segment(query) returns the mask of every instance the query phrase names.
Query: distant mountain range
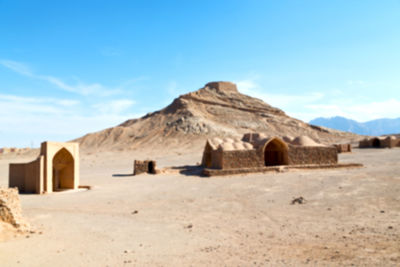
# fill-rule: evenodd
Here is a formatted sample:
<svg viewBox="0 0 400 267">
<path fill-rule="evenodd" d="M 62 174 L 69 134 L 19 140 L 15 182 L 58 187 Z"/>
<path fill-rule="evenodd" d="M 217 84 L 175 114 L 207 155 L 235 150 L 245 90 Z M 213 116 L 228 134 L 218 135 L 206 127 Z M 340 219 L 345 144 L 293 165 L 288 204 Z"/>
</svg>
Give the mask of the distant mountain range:
<svg viewBox="0 0 400 267">
<path fill-rule="evenodd" d="M 396 134 L 400 133 L 400 118 L 394 119 L 389 119 L 385 118 L 373 120 L 362 123 L 344 117 L 336 116 L 337 117 L 325 118 L 317 118 L 309 122 L 310 124 L 329 128 L 344 131 L 350 132 L 362 135 L 369 135 L 374 136 L 392 134 Z"/>
</svg>

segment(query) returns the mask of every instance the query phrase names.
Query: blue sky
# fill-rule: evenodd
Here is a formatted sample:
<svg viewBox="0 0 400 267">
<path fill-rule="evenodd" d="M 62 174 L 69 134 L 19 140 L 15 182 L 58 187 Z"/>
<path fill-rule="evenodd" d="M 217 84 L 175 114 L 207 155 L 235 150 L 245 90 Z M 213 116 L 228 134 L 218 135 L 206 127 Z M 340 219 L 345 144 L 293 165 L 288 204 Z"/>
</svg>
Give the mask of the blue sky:
<svg viewBox="0 0 400 267">
<path fill-rule="evenodd" d="M 270 104 L 282 109 L 290 115 L 306 121 L 321 116 L 329 117 L 339 115 L 362 121 L 384 117 L 395 118 L 400 116 L 400 1 L 250 1 L 81 1 L 34 1 L 0 0 L 0 146 L 37 146 L 44 140 L 64 141 L 118 124 L 129 118 L 137 117 L 164 107 L 180 94 L 198 89 L 209 81 L 224 80 L 236 82 L 241 92 L 260 98 Z"/>
</svg>

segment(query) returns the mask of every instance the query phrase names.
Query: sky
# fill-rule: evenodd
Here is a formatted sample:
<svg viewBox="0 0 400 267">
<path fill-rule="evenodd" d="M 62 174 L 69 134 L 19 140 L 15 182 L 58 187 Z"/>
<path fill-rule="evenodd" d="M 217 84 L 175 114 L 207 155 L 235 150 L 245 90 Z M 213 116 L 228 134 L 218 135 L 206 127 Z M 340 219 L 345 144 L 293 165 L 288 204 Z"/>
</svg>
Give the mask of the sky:
<svg viewBox="0 0 400 267">
<path fill-rule="evenodd" d="M 196 90 L 211 81 L 234 81 L 240 92 L 259 98 L 272 105 L 282 109 L 289 115 L 305 121 L 318 117 L 344 116 L 362 122 L 379 118 L 400 118 L 400 0 L 306 1 L 231 0 L 155 1 L 150 0 L 114 1 L 89 0 L 45 1 L 0 0 L 0 147 L 38 147 L 42 141 L 67 141 L 95 131 L 114 126 L 128 119 L 139 117 L 164 107 L 181 94 Z"/>
</svg>

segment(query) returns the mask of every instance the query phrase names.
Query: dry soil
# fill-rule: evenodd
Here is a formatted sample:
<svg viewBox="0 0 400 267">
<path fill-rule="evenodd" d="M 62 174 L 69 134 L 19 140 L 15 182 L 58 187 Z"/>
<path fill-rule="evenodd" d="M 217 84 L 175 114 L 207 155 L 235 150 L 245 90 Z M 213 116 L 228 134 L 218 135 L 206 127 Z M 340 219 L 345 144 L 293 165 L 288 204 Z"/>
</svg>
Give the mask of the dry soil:
<svg viewBox="0 0 400 267">
<path fill-rule="evenodd" d="M 400 148 L 392 149 L 355 149 L 352 154 L 340 154 L 340 162 L 362 162 L 366 167 L 351 169 L 300 171 L 205 178 L 187 174 L 171 173 L 131 176 L 133 159 L 144 159 L 152 153 L 112 152 L 81 155 L 81 184 L 93 186 L 91 190 L 69 191 L 44 195 L 20 195 L 24 214 L 36 233 L 3 237 L 0 243 L 0 266 L 7 266 L 242 266 L 299 266 L 307 264 L 321 266 L 400 266 Z M 158 153 L 156 159 L 160 166 L 194 164 L 200 161 L 200 155 Z M 34 158 L 5 156 L 0 159 L 0 186 L 7 186 L 9 162 L 24 162 Z M 306 203 L 291 205 L 292 199 L 302 196 Z"/>
</svg>

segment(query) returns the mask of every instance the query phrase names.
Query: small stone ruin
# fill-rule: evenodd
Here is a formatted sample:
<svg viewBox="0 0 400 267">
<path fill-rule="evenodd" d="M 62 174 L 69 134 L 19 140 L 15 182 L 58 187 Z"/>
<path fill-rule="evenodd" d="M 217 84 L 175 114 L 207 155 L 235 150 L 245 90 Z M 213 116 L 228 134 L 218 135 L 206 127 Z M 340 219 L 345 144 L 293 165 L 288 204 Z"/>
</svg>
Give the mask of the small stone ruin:
<svg viewBox="0 0 400 267">
<path fill-rule="evenodd" d="M 142 173 L 157 174 L 158 172 L 156 168 L 156 161 L 150 160 L 145 160 L 143 161 L 139 160 L 135 160 L 134 163 L 134 175 L 137 175 Z"/>
<path fill-rule="evenodd" d="M 352 149 L 351 144 L 335 144 L 333 145 L 337 148 L 337 152 L 340 153 L 347 153 L 352 152 Z"/>
</svg>

